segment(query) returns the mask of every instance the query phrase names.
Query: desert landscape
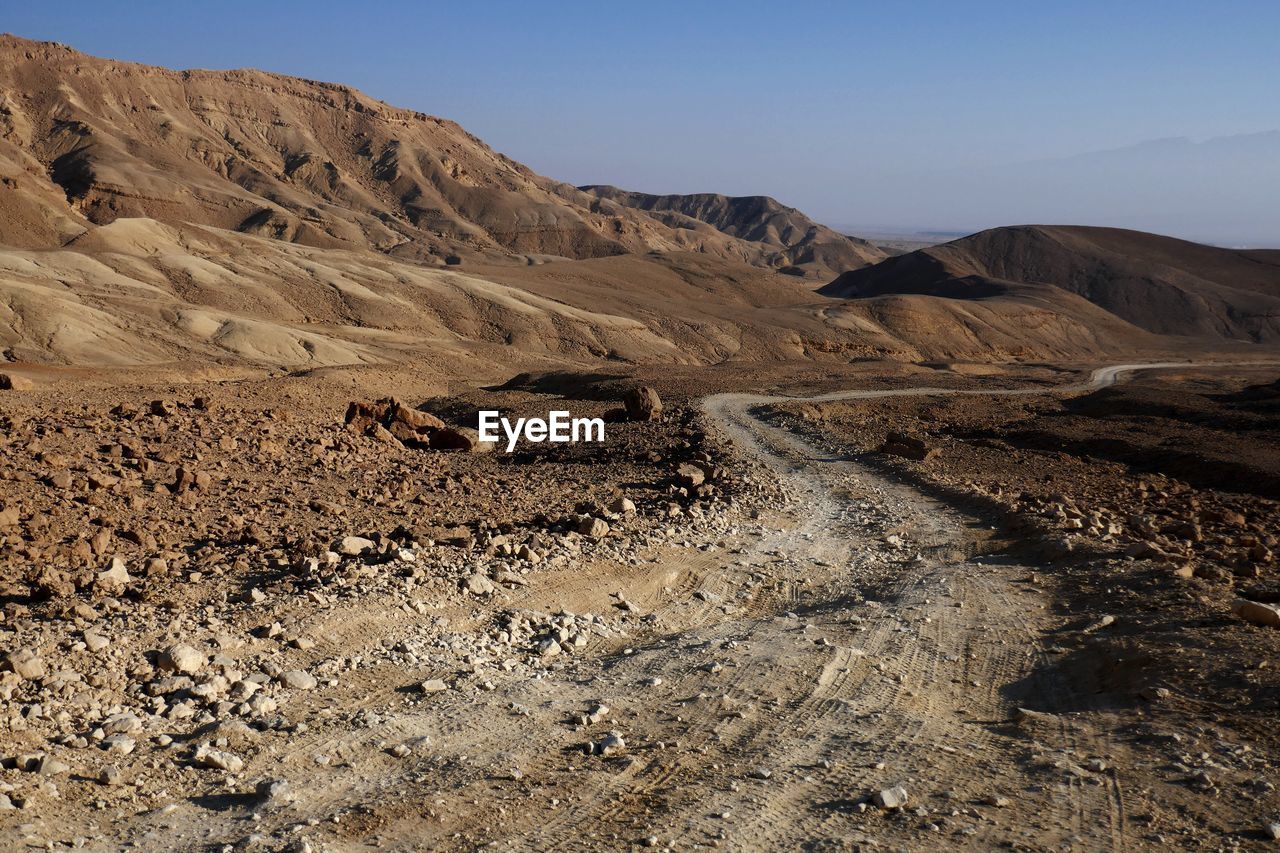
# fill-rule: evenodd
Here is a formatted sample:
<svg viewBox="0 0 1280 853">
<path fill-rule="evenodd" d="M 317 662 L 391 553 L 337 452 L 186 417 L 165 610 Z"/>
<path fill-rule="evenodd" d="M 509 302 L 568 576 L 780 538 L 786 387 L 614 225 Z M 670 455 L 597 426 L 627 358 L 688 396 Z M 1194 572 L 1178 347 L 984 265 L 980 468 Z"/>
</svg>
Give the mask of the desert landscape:
<svg viewBox="0 0 1280 853">
<path fill-rule="evenodd" d="M 1263 849 L 1280 840 L 1280 570 L 1280 249 L 1227 248 L 1126 229 L 1084 225 L 1008 225 L 935 245 L 848 236 L 769 196 L 655 193 L 545 178 L 448 120 L 385 104 L 350 87 L 257 71 L 176 70 L 89 56 L 63 44 L 0 35 L 0 841 L 6 849 L 280 850 L 417 849 Z M 539 418 L 556 409 L 605 422 L 604 442 L 518 442 L 512 453 L 478 439 L 479 412 Z"/>
</svg>

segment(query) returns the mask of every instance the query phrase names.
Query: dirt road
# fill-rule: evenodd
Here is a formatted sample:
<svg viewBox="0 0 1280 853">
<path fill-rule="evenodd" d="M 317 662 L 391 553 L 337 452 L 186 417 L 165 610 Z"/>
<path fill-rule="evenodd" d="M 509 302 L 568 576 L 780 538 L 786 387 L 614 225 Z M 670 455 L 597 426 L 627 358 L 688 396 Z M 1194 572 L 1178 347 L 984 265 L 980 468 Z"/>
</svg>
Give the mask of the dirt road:
<svg viewBox="0 0 1280 853">
<path fill-rule="evenodd" d="M 522 767 L 515 780 L 494 772 L 486 783 L 442 796 L 437 815 L 469 842 L 495 841 L 517 848 L 559 849 L 640 844 L 763 850 L 879 842 L 923 846 L 939 839 L 984 850 L 1008 842 L 1039 848 L 1076 844 L 1092 849 L 1122 846 L 1126 839 L 1124 779 L 1109 766 L 1107 736 L 1054 713 L 1019 715 L 1017 709 L 1086 708 L 1078 686 L 1038 676 L 1046 651 L 1046 593 L 1031 581 L 1036 565 L 978 557 L 990 528 L 848 459 L 830 454 L 752 415 L 752 408 L 776 398 L 734 394 L 709 398 L 703 405 L 744 453 L 766 465 L 791 497 L 759 526 L 727 530 L 720 547 L 662 551 L 643 575 L 590 578 L 541 594 L 569 609 L 598 607 L 605 588 L 623 590 L 665 628 L 633 648 L 579 661 L 538 685 L 512 684 L 460 713 L 469 724 L 435 740 L 433 749 L 505 756 Z M 625 757 L 585 757 L 580 746 L 612 730 L 626 739 Z M 897 785 L 907 789 L 908 808 L 890 813 L 866 804 L 867 795 Z M 1110 385 L 1127 372 L 1165 364 L 1102 367 L 1074 391 Z M 601 701 L 611 708 L 608 719 L 580 728 L 563 723 Z M 405 819 L 384 836 L 388 843 L 410 843 L 416 831 Z M 884 392 L 843 392 L 836 397 L 882 396 Z M 908 393 L 953 393 L 916 388 Z"/>
<path fill-rule="evenodd" d="M 562 656 L 536 676 L 494 673 L 479 687 L 422 695 L 412 685 L 433 675 L 414 637 L 425 621 L 448 619 L 455 650 L 484 625 L 481 612 L 425 615 L 370 599 L 329 611 L 313 632 L 344 649 L 350 660 L 375 660 L 311 699 L 315 722 L 280 749 L 252 756 L 242 777 L 287 779 L 290 797 L 273 802 L 231 791 L 219 802 L 187 800 L 124 819 L 120 834 L 141 845 L 202 846 L 286 838 L 299 849 L 345 849 L 357 846 L 540 849 L 718 846 L 727 849 L 841 848 L 881 843 L 913 849 L 939 843 L 984 850 L 1006 843 L 1028 848 L 1118 848 L 1136 840 L 1126 814 L 1127 779 L 1104 728 L 1083 722 L 1092 691 L 1045 665 L 1060 622 L 1034 564 L 991 553 L 991 527 L 843 455 L 833 454 L 754 415 L 753 408 L 778 398 L 731 394 L 706 399 L 703 407 L 745 455 L 783 484 L 787 500 L 756 518 L 714 517 L 684 537 L 656 539 L 630 560 L 597 560 L 541 573 L 538 583 L 512 593 L 509 606 L 545 612 L 610 613 L 623 600 L 642 617 L 631 633 L 601 634 L 581 654 Z M 1075 390 L 1102 387 L 1131 371 L 1181 364 L 1102 367 Z M 879 809 L 868 798 L 898 785 L 908 794 L 905 809 Z M 587 753 L 588 744 L 608 744 L 611 731 L 620 739 L 605 755 Z M 855 390 L 821 398 L 886 395 Z M 961 393 L 936 388 L 888 393 Z"/>
</svg>

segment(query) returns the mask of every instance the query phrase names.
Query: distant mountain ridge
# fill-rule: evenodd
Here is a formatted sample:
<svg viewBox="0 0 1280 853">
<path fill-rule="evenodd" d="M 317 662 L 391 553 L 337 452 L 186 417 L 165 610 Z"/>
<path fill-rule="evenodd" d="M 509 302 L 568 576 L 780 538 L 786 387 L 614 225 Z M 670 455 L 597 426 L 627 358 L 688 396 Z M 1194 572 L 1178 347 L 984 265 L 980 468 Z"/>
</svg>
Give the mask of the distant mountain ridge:
<svg viewBox="0 0 1280 853">
<path fill-rule="evenodd" d="M 1030 225 L 990 229 L 958 240 L 891 258 L 873 266 L 844 273 L 820 291 L 826 295 L 848 298 L 868 298 L 896 294 L 918 294 L 960 299 L 981 299 L 1005 294 L 1014 288 L 1055 288 L 1081 297 L 1141 329 L 1158 334 L 1272 343 L 1280 342 L 1280 251 L 1224 249 L 1142 232 L 1100 227 Z"/>
<path fill-rule="evenodd" d="M 801 212 L 766 196 L 747 196 L 733 197 L 711 193 L 657 195 L 624 190 L 610 185 L 589 185 L 578 188 L 583 191 L 634 209 L 643 210 L 674 228 L 697 228 L 697 223 L 704 223 L 730 236 L 776 248 L 778 256 L 773 265 L 782 266 L 812 265 L 836 271 L 844 270 L 879 261 L 886 256 L 884 252 L 866 240 L 848 236 L 815 222 Z"/>
</svg>

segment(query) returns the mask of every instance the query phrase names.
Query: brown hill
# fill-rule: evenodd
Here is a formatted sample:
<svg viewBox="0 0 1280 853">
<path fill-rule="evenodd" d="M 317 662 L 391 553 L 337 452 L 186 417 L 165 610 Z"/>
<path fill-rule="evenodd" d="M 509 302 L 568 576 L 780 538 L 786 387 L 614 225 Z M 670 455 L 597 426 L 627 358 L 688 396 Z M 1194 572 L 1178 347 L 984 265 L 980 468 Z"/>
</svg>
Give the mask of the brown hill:
<svg viewBox="0 0 1280 853">
<path fill-rule="evenodd" d="M 1160 345 L 1160 340 L 1062 288 L 1002 283 L 998 299 L 960 300 L 898 295 L 834 304 L 779 268 L 863 265 L 877 254 L 771 200 L 716 196 L 654 197 L 556 183 L 493 151 L 454 123 L 390 107 L 345 87 L 250 71 L 173 71 L 88 57 L 62 46 L 5 36 L 0 48 L 0 359 L 21 364 L 254 366 L 288 370 L 405 361 L 436 376 L 492 380 L 519 370 L 615 362 L 701 365 L 773 360 L 1082 358 Z"/>
<path fill-rule="evenodd" d="M 60 249 L 0 249 L 0 361 L 90 366 L 241 365 L 290 370 L 360 364 L 413 363 L 439 377 L 492 381 L 522 370 L 619 363 L 710 364 L 868 358 L 987 361 L 1015 358 L 1079 360 L 1160 345 L 1160 341 L 1072 294 L 1049 287 L 991 300 L 949 300 L 919 295 L 835 302 L 817 297 L 804 280 L 700 253 L 636 254 L 525 265 L 475 260 L 463 268 L 435 268 L 366 250 L 310 247 L 203 225 L 171 225 L 141 218 L 123 218 L 92 229 Z"/>
<path fill-rule="evenodd" d="M 539 175 L 495 151 L 451 121 L 392 107 L 347 87 L 250 70 L 179 71 L 89 57 L 65 46 L 0 35 L 0 175 L 7 193 L 0 224 L 0 241 L 17 247 L 58 247 L 90 226 L 130 217 L 208 225 L 317 247 L 366 248 L 403 257 L 441 262 L 450 256 L 548 255 L 581 258 L 637 252 L 690 250 L 766 265 L 776 256 L 775 247 L 737 239 L 720 231 L 673 228 L 635 208 L 605 201 Z"/>
<path fill-rule="evenodd" d="M 474 269 L 435 268 L 363 250 L 308 247 L 201 225 L 171 225 L 141 218 L 120 218 L 54 250 L 0 249 L 0 361 L 86 365 L 156 365 L 172 362 L 263 365 L 282 369 L 419 360 L 446 375 L 493 378 L 512 366 L 587 364 L 604 361 L 699 364 L 735 357 L 751 360 L 806 357 L 799 328 L 811 339 L 821 338 L 824 324 L 805 303 L 815 298 L 803 283 L 772 272 L 695 253 L 673 253 L 656 257 L 635 255 L 524 266 L 475 263 Z"/>
<path fill-rule="evenodd" d="M 1050 300 L 1071 293 L 1142 329 L 1159 334 L 1280 344 L 1280 250 L 1243 251 L 1224 249 L 1146 233 L 1118 229 L 1074 226 L 1018 226 L 992 229 L 942 245 L 927 248 L 843 274 L 820 291 L 833 296 L 865 298 L 912 294 L 967 300 L 1006 298 L 1016 292 L 1038 292 Z"/>
<path fill-rule="evenodd" d="M 733 197 L 711 193 L 656 195 L 622 190 L 616 187 L 595 185 L 580 187 L 584 191 L 627 207 L 645 211 L 674 228 L 700 230 L 704 223 L 728 235 L 772 248 L 775 253 L 767 259 L 771 265 L 802 272 L 808 269 L 818 273 L 853 269 L 883 260 L 886 256 L 882 250 L 867 241 L 841 234 L 814 221 L 799 211 L 766 196 Z"/>
</svg>

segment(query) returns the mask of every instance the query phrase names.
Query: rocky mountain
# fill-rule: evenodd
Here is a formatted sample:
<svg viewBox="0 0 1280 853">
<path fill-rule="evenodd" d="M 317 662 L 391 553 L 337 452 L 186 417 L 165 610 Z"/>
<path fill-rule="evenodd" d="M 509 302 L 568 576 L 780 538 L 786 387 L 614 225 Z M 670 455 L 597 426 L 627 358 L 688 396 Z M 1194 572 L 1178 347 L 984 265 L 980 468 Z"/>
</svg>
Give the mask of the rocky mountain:
<svg viewBox="0 0 1280 853">
<path fill-rule="evenodd" d="M 317 247 L 370 249 L 400 257 L 441 263 L 466 257 L 553 256 L 581 258 L 640 252 L 690 250 L 761 265 L 784 263 L 773 245 L 717 230 L 674 227 L 633 207 L 605 200 L 539 175 L 489 147 L 454 122 L 387 105 L 348 87 L 255 71 L 179 71 L 90 57 L 61 45 L 0 36 L 0 174 L 7 198 L 0 211 L 0 242 L 23 248 L 60 246 L 91 228 L 123 218 L 145 217 L 166 223 L 195 223 Z"/>
<path fill-rule="evenodd" d="M 610 186 L 595 185 L 580 187 L 583 191 L 630 208 L 644 211 L 673 228 L 700 231 L 707 225 L 732 237 L 773 248 L 774 252 L 768 259 L 771 265 L 802 272 L 802 268 L 840 272 L 880 261 L 886 257 L 883 251 L 869 242 L 841 234 L 812 220 L 801 212 L 766 196 L 733 197 L 711 193 L 656 195 L 628 191 Z"/>
<path fill-rule="evenodd" d="M 578 188 L 539 176 L 448 121 L 388 106 L 347 87 L 252 71 L 178 71 L 93 58 L 61 45 L 0 36 L 0 360 L 19 365 L 244 367 L 290 370 L 408 361 L 436 377 L 503 378 L 514 370 L 616 362 L 700 365 L 767 361 L 872 359 L 928 360 L 1079 359 L 1162 346 L 1156 332 L 1269 340 L 1274 333 L 1274 263 L 1266 253 L 1229 253 L 1141 234 L 1115 239 L 1096 229 L 1012 229 L 1009 238 L 984 235 L 888 261 L 871 245 L 836 233 L 767 197 L 652 196 L 604 187 Z M 813 278 L 847 271 L 826 292 L 871 297 L 837 301 L 814 292 Z"/>
<path fill-rule="evenodd" d="M 1155 334 L 1268 343 L 1280 343 L 1280 251 L 1224 249 L 1136 231 L 1080 226 L 1020 226 L 991 229 L 945 244 L 891 258 L 873 266 L 844 273 L 821 291 L 830 296 L 866 298 L 913 294 L 968 301 L 1009 297 L 1014 292 L 1050 294 L 1052 290 L 1081 297 L 1112 315 Z"/>
</svg>

